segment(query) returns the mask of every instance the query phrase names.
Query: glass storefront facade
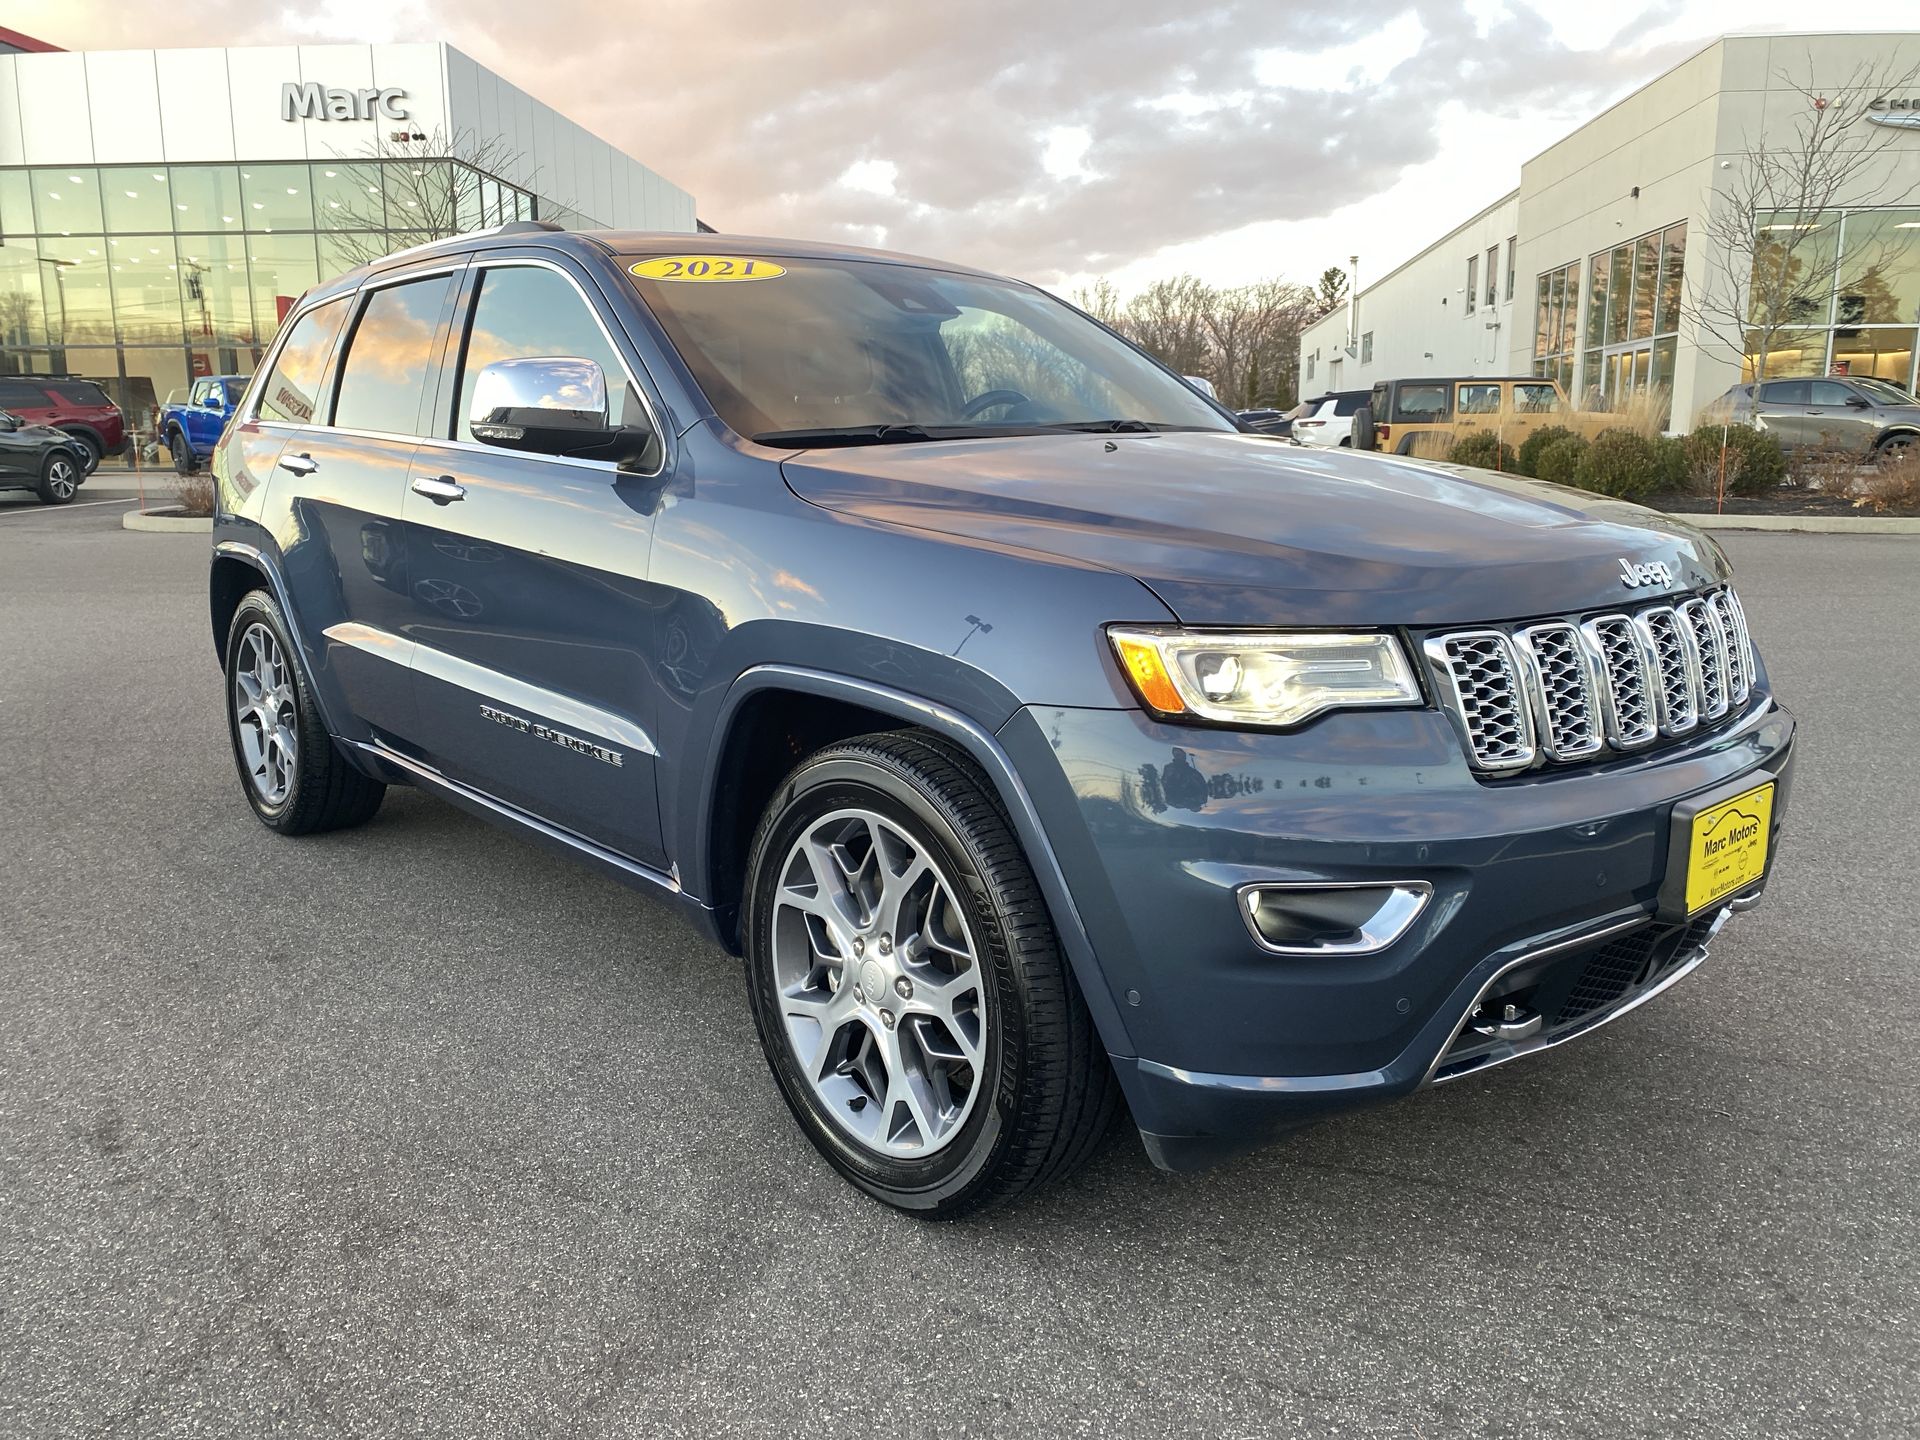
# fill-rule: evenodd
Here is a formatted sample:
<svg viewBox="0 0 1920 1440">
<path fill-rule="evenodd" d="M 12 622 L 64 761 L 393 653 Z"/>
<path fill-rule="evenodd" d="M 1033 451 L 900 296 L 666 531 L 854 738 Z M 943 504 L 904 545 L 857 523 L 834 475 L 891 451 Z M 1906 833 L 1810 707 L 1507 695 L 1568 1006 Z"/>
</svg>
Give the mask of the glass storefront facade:
<svg viewBox="0 0 1920 1440">
<path fill-rule="evenodd" d="M 535 196 L 453 160 L 398 160 L 0 169 L 0 374 L 76 374 L 98 381 L 120 406 L 136 444 L 152 441 L 156 407 L 197 375 L 251 373 L 291 305 L 305 290 L 358 264 L 412 244 L 513 220 L 540 218 Z"/>
<path fill-rule="evenodd" d="M 1920 208 L 1850 210 L 1812 221 L 1781 219 L 1773 223 L 1811 232 L 1795 240 L 1792 261 L 1814 275 L 1831 275 L 1831 286 L 1797 298 L 1785 317 L 1791 325 L 1773 333 L 1767 343 L 1764 372 L 1768 378 L 1832 375 L 1873 376 L 1911 391 L 1916 383 L 1916 331 L 1920 329 Z M 1762 336 L 1751 333 L 1743 366 L 1743 380 L 1752 381 L 1760 372 Z M 1756 267 L 1767 262 L 1764 242 L 1757 248 Z"/>
<path fill-rule="evenodd" d="M 1636 394 L 1671 390 L 1675 372 L 1687 226 L 1682 222 L 1640 236 L 1590 256 L 1586 264 L 1584 305 L 1581 297 L 1582 266 L 1577 262 L 1538 276 L 1534 373 L 1557 378 L 1582 409 L 1615 409 Z"/>
</svg>

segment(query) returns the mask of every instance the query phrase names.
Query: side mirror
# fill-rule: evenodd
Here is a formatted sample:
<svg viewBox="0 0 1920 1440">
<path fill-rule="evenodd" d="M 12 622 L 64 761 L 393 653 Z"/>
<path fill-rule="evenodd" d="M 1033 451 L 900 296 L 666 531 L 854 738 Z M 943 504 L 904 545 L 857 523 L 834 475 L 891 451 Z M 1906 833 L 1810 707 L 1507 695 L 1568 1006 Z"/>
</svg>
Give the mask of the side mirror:
<svg viewBox="0 0 1920 1440">
<path fill-rule="evenodd" d="M 497 447 L 529 453 L 609 461 L 621 467 L 640 464 L 654 437 L 644 425 L 617 424 L 610 416 L 604 372 L 595 361 L 574 357 L 529 357 L 498 361 L 483 367 L 475 381 L 467 421 L 475 439 Z"/>
<path fill-rule="evenodd" d="M 21 422 L 18 417 L 10 412 L 0 411 L 0 431 L 9 432 L 15 431 L 20 428 Z"/>
<path fill-rule="evenodd" d="M 1865 398 L 1856 394 L 1850 396 L 1846 403 L 1851 408 L 1865 409 L 1871 407 L 1871 402 Z"/>
<path fill-rule="evenodd" d="M 1217 393 L 1211 381 L 1204 377 L 1193 375 L 1186 375 L 1181 377 L 1191 386 L 1210 399 L 1218 400 Z"/>
</svg>

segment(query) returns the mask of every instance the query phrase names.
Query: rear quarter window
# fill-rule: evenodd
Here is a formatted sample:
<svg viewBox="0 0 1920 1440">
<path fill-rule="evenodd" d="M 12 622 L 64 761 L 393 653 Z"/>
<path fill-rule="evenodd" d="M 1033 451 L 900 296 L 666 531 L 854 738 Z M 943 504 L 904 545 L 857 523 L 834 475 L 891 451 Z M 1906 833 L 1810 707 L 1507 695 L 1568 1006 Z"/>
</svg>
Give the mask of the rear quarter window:
<svg viewBox="0 0 1920 1440">
<path fill-rule="evenodd" d="M 112 403 L 100 386 L 85 382 L 54 382 L 45 387 L 55 399 L 73 406 L 88 408 L 104 408 Z"/>
<path fill-rule="evenodd" d="M 313 423 L 321 384 L 334 343 L 348 309 L 350 297 L 344 296 L 315 307 L 297 318 L 261 390 L 257 413 L 261 419 L 300 424 Z"/>
<path fill-rule="evenodd" d="M 1403 422 L 1433 421 L 1449 418 L 1451 385 L 1445 382 L 1401 384 L 1397 397 L 1394 419 Z"/>
</svg>

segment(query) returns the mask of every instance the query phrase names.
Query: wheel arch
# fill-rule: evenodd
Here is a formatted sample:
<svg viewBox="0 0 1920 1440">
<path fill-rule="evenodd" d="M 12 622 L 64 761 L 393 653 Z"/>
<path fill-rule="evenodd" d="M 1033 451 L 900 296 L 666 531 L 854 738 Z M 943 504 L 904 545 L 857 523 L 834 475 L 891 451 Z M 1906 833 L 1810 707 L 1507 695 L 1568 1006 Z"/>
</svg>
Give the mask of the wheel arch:
<svg viewBox="0 0 1920 1440">
<path fill-rule="evenodd" d="M 773 663 L 749 669 L 735 679 L 721 705 L 700 786 L 684 884 L 710 908 L 714 931 L 722 944 L 737 954 L 741 947 L 738 922 L 747 849 L 762 812 L 778 783 L 805 755 L 825 744 L 874 731 L 915 728 L 940 736 L 969 754 L 993 787 L 1033 869 L 1060 941 L 1108 1051 L 1127 1054 L 1126 1031 L 1096 962 L 1089 939 L 1033 801 L 1006 751 L 985 727 L 953 709 L 855 677 Z"/>
<path fill-rule="evenodd" d="M 216 542 L 209 580 L 209 613 L 216 656 L 224 667 L 227 637 L 234 614 L 246 594 L 255 589 L 267 591 L 276 600 L 293 649 L 294 662 L 330 734 L 342 735 L 328 690 L 317 683 L 298 615 L 291 602 L 287 587 L 271 555 L 255 546 L 238 540 L 221 540 Z"/>
</svg>

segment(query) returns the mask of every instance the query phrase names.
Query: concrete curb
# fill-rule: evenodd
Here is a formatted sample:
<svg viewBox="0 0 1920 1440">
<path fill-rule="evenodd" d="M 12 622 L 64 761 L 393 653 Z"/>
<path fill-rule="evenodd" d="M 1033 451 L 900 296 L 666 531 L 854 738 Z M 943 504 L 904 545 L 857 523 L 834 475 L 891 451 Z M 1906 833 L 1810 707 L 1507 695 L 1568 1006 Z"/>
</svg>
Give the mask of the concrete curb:
<svg viewBox="0 0 1920 1440">
<path fill-rule="evenodd" d="M 1879 516 L 1763 515 L 1696 514 L 1668 512 L 1675 519 L 1709 530 L 1743 530 L 1840 534 L 1920 535 L 1920 517 Z"/>
<path fill-rule="evenodd" d="M 179 506 L 164 506 L 148 511 L 130 511 L 122 515 L 122 526 L 127 530 L 154 533 L 210 533 L 212 529 L 212 517 L 190 517 L 177 513 Z"/>
</svg>

